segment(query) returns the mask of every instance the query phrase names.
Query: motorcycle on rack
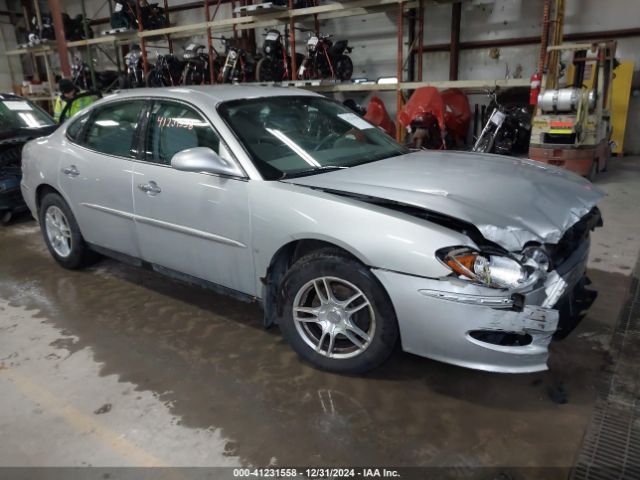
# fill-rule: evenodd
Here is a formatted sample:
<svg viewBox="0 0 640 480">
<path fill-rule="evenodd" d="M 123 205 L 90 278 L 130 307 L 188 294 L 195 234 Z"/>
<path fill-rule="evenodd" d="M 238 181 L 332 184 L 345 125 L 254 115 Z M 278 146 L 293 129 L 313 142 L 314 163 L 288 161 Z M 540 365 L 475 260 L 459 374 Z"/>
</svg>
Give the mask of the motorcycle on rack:
<svg viewBox="0 0 640 480">
<path fill-rule="evenodd" d="M 28 36 L 29 45 L 33 46 L 41 44 L 44 41 L 55 40 L 55 32 L 51 14 L 43 14 L 41 17 L 42 25 L 41 29 L 38 25 L 37 17 L 33 16 L 31 21 L 32 25 L 32 29 Z"/>
<path fill-rule="evenodd" d="M 259 60 L 256 66 L 256 80 L 260 82 L 273 82 L 287 81 L 292 78 L 291 71 L 291 57 L 287 52 L 287 47 L 285 39 L 288 34 L 288 29 L 285 25 L 285 30 L 284 37 L 278 30 L 272 29 L 267 31 L 263 47 L 264 56 Z M 304 55 L 296 53 L 297 64 L 301 64 L 304 59 Z"/>
<path fill-rule="evenodd" d="M 114 70 L 94 71 L 96 85 L 93 85 L 91 74 L 91 70 L 89 66 L 79 54 L 75 54 L 72 60 L 71 71 L 73 84 L 80 90 L 88 91 L 89 90 L 97 90 L 103 92 L 108 92 L 116 88 L 119 82 L 119 76 L 118 72 Z"/>
<path fill-rule="evenodd" d="M 158 54 L 154 67 L 150 69 L 147 75 L 147 84 L 151 87 L 168 87 L 181 85 L 185 63 L 172 54 L 168 54 L 162 55 Z"/>
<path fill-rule="evenodd" d="M 134 30 L 138 28 L 138 21 L 135 1 L 139 0 L 115 0 L 114 10 L 110 19 L 111 27 L 115 29 L 123 29 Z M 163 8 L 159 7 L 157 3 L 149 3 L 145 0 L 140 1 L 140 13 L 143 29 L 148 30 L 162 28 L 166 26 L 166 17 Z"/>
<path fill-rule="evenodd" d="M 223 36 L 215 38 L 221 41 L 225 48 L 225 59 L 220 68 L 215 70 L 219 72 L 217 80 L 219 83 L 246 82 L 253 81 L 255 69 L 255 59 L 250 53 L 243 49 L 238 47 L 232 46 L 229 40 Z"/>
<path fill-rule="evenodd" d="M 517 156 L 528 152 L 529 143 L 531 132 L 531 114 L 528 107 L 516 104 L 506 106 L 501 103 L 495 91 L 487 92 L 491 99 L 488 109 L 491 113 L 483 129 L 472 148 L 472 152 L 478 152 Z"/>
<path fill-rule="evenodd" d="M 124 59 L 126 67 L 126 73 L 124 77 L 121 77 L 119 88 L 139 88 L 145 86 L 144 70 L 143 65 L 141 46 L 135 45 L 131 47 L 129 52 L 125 55 Z"/>
<path fill-rule="evenodd" d="M 352 47 L 348 47 L 348 40 L 341 40 L 334 43 L 331 39 L 332 35 L 322 34 L 318 35 L 309 35 L 307 42 L 307 55 L 299 65 L 298 74 L 298 78 L 303 79 L 335 79 L 343 81 L 350 80 L 353 73 L 353 63 L 347 53 L 351 53 Z"/>
<path fill-rule="evenodd" d="M 41 15 L 42 28 L 39 28 L 36 15 L 31 19 L 32 29 L 28 36 L 29 43 L 32 45 L 37 45 L 43 42 L 43 40 L 55 40 L 55 30 L 51 14 L 47 13 Z M 65 39 L 69 41 L 75 41 L 93 37 L 92 29 L 88 28 L 86 34 L 84 29 L 85 17 L 79 14 L 72 18 L 67 14 L 63 12 L 62 16 Z"/>
<path fill-rule="evenodd" d="M 183 58 L 185 65 L 182 74 L 182 84 L 187 85 L 198 85 L 208 83 L 210 78 L 209 71 L 209 56 L 205 51 L 206 46 L 201 44 L 191 43 L 185 47 Z"/>
</svg>

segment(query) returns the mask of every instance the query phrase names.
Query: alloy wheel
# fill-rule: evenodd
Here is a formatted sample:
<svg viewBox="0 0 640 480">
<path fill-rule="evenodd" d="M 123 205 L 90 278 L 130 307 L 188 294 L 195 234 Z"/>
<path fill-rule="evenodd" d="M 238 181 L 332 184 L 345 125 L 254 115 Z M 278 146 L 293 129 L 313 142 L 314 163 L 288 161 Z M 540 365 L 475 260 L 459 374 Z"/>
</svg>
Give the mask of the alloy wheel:
<svg viewBox="0 0 640 480">
<path fill-rule="evenodd" d="M 61 257 L 65 258 L 69 256 L 71 252 L 71 232 L 67 218 L 61 209 L 54 205 L 48 208 L 45 215 L 45 230 L 50 244 L 55 253 Z"/>
<path fill-rule="evenodd" d="M 313 279 L 301 287 L 294 298 L 293 307 L 293 317 L 296 330 L 306 344 L 319 354 L 329 358 L 342 359 L 351 358 L 359 355 L 367 349 L 375 335 L 376 321 L 374 310 L 368 298 L 357 286 L 343 279 L 325 276 Z"/>
</svg>

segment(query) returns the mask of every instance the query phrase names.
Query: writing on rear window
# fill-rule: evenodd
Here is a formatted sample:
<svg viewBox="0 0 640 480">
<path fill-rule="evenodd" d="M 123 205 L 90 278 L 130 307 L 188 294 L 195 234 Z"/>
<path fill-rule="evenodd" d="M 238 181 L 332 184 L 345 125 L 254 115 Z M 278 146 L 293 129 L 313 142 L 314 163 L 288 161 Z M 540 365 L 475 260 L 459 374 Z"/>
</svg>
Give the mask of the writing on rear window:
<svg viewBox="0 0 640 480">
<path fill-rule="evenodd" d="M 198 122 L 196 119 L 180 118 L 162 117 L 161 116 L 157 118 L 158 127 L 163 128 L 178 128 L 193 129 L 195 123 Z"/>
</svg>

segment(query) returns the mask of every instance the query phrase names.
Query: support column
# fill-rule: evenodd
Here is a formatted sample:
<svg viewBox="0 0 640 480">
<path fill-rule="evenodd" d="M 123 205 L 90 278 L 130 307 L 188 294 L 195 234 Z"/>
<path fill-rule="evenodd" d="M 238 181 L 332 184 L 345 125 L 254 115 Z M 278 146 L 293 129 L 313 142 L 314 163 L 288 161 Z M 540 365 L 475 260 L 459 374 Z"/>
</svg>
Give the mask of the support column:
<svg viewBox="0 0 640 480">
<path fill-rule="evenodd" d="M 290 39 L 291 69 L 290 75 L 292 80 L 297 80 L 297 62 L 296 53 L 295 26 L 295 22 L 294 18 L 291 14 L 294 7 L 294 0 L 289 0 L 288 2 L 290 19 L 289 26 Z"/>
<path fill-rule="evenodd" d="M 60 4 L 60 0 L 48 0 L 48 4 L 50 9 L 54 25 L 56 40 L 56 44 L 60 60 L 60 64 L 62 76 L 66 78 L 71 78 L 71 70 L 65 36 L 64 27 L 62 16 L 62 9 Z M 35 4 L 38 12 L 40 11 L 36 0 Z M 53 84 L 50 88 L 54 88 Z"/>
<path fill-rule="evenodd" d="M 450 45 L 450 57 L 449 80 L 458 80 L 459 59 L 460 45 L 461 6 L 461 3 L 453 3 L 452 8 L 451 35 Z"/>
<path fill-rule="evenodd" d="M 423 81 L 423 67 L 424 45 L 424 0 L 419 0 L 418 4 L 418 65 L 417 67 L 418 71 L 417 78 L 419 82 Z"/>
<path fill-rule="evenodd" d="M 404 134 L 403 128 L 398 120 L 398 116 L 403 106 L 403 99 L 401 85 L 403 78 L 404 59 L 403 58 L 404 30 L 404 2 L 400 1 L 398 4 L 397 19 L 397 69 L 396 73 L 397 79 L 396 104 L 396 138 L 398 141 L 402 141 Z"/>
</svg>

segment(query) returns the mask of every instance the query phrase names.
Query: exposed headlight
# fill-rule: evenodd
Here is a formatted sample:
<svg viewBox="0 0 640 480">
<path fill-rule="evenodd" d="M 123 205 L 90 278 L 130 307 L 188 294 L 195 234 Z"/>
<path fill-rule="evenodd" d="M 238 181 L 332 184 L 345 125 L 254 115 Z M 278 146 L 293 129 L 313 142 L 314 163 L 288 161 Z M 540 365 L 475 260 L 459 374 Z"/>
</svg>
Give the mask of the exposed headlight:
<svg viewBox="0 0 640 480">
<path fill-rule="evenodd" d="M 265 51 L 266 53 L 270 53 L 271 49 L 271 47 L 269 46 L 265 46 Z"/>
<path fill-rule="evenodd" d="M 532 275 L 534 268 L 528 268 L 517 260 L 508 256 L 498 254 L 479 252 L 466 247 L 442 249 L 437 252 L 438 259 L 460 277 L 472 280 L 487 286 L 498 288 L 514 288 L 526 286 L 536 279 Z"/>
<path fill-rule="evenodd" d="M 551 261 L 548 254 L 543 248 L 536 246 L 532 246 L 524 249 L 522 253 L 522 261 L 524 265 L 531 266 L 532 268 L 541 270 L 545 272 L 549 271 L 551 267 Z"/>
</svg>

